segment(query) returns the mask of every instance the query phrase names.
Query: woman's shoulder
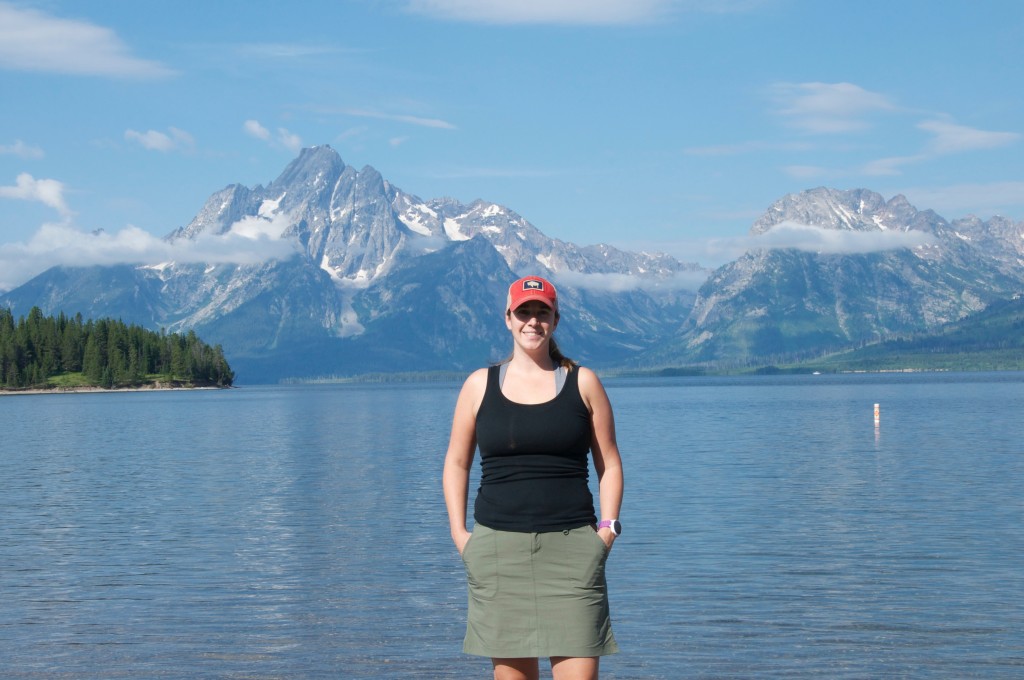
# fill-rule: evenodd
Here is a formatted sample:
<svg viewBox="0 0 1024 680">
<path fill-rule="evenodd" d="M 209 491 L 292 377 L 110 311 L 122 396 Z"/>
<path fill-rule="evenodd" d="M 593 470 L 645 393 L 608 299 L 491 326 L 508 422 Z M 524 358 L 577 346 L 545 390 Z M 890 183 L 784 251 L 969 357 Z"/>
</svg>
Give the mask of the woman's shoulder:
<svg viewBox="0 0 1024 680">
<path fill-rule="evenodd" d="M 573 368 L 578 374 L 578 380 L 581 385 L 600 385 L 601 383 L 599 378 L 595 372 L 591 369 L 581 365 L 578 365 Z"/>
<path fill-rule="evenodd" d="M 483 400 L 484 395 L 486 391 L 488 378 L 488 369 L 482 368 L 476 370 L 467 377 L 463 384 L 458 398 L 457 413 L 461 411 L 469 417 L 475 417 L 476 414 Z"/>
<path fill-rule="evenodd" d="M 595 399 L 606 401 L 607 397 L 604 387 L 600 379 L 595 372 L 588 368 L 583 366 L 578 366 L 574 369 L 578 372 L 578 381 L 579 393 L 588 409 L 592 409 L 593 403 Z"/>
<path fill-rule="evenodd" d="M 473 371 L 465 380 L 462 387 L 464 393 L 482 396 L 486 389 L 488 378 L 489 368 L 481 368 Z"/>
<path fill-rule="evenodd" d="M 471 386 L 486 385 L 488 374 L 490 369 L 485 367 L 474 370 L 464 381 L 464 386 Z"/>
</svg>

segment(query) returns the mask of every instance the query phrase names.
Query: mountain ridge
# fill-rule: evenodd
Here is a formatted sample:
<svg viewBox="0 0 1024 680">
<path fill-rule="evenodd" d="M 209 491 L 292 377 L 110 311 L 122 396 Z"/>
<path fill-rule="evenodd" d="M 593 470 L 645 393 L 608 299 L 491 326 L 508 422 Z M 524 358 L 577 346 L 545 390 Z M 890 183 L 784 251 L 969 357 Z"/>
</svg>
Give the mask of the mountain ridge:
<svg viewBox="0 0 1024 680">
<path fill-rule="evenodd" d="M 644 367 L 718 363 L 742 364 L 813 355 L 936 326 L 961 317 L 1024 288 L 1024 224 L 1003 218 L 946 220 L 929 210 L 917 210 L 901 195 L 888 200 L 868 189 L 842 190 L 820 187 L 780 198 L 750 227 L 748 252 L 713 271 L 660 254 L 630 252 L 600 244 L 583 246 L 548 237 L 514 210 L 479 199 L 467 204 L 448 198 L 423 200 L 396 187 L 369 165 L 357 171 L 328 146 L 306 148 L 267 186 L 230 185 L 212 194 L 189 224 L 166 235 L 168 243 L 197 247 L 232 237 L 279 245 L 280 257 L 251 263 L 172 262 L 85 268 L 56 267 L 0 297 L 2 306 L 121 317 L 150 328 L 193 329 L 223 346 L 242 381 L 254 382 L 314 376 L 426 370 L 466 370 L 504 356 L 509 342 L 500 313 L 508 280 L 530 273 L 549 277 L 559 286 L 564 315 L 558 334 L 570 355 L 596 366 Z M 705 279 L 695 291 L 681 284 L 688 280 Z"/>
<path fill-rule="evenodd" d="M 752 248 L 735 260 L 715 270 L 698 291 L 694 308 L 674 340 L 667 346 L 633 362 L 653 364 L 682 359 L 686 363 L 729 362 L 739 364 L 790 359 L 938 326 L 980 310 L 991 302 L 1012 296 L 1024 286 L 1023 262 L 1012 243 L 1024 233 L 1024 222 L 979 247 L 933 211 L 913 208 L 902 195 L 886 201 L 877 193 L 862 189 L 845 191 L 820 187 L 781 198 L 752 226 L 750 236 L 766 238 L 795 225 L 816 227 L 823 250 L 779 247 Z M 875 248 L 887 231 L 902 244 L 904 234 L 914 236 L 904 247 Z M 841 233 L 844 247 L 864 252 L 829 252 L 827 236 Z M 981 222 L 968 221 L 975 230 L 988 233 Z M 872 237 L 852 239 L 851 234 Z"/>
</svg>

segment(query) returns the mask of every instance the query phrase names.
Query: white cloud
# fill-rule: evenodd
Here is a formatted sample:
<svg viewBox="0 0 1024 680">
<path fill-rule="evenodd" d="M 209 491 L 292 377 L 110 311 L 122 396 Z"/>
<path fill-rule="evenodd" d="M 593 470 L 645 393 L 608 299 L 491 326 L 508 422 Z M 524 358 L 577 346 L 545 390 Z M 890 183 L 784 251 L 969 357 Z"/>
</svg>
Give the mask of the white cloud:
<svg viewBox="0 0 1024 680">
<path fill-rule="evenodd" d="M 257 139 L 268 142 L 273 147 L 282 147 L 294 153 L 296 153 L 302 149 L 302 141 L 299 136 L 282 127 L 277 129 L 277 136 L 275 139 L 271 132 L 258 121 L 250 118 L 243 123 L 243 131 L 247 134 Z"/>
<path fill-rule="evenodd" d="M 648 23 L 662 19 L 677 11 L 696 11 L 720 13 L 745 11 L 763 4 L 763 0 L 403 0 L 407 11 L 444 20 L 494 24 L 612 25 Z"/>
<path fill-rule="evenodd" d="M 931 120 L 919 123 L 917 127 L 934 135 L 933 139 L 927 144 L 926 151 L 931 154 L 939 155 L 1004 147 L 1016 142 L 1021 138 L 1021 134 L 1010 132 L 995 132 L 980 130 L 956 124 L 947 121 Z"/>
<path fill-rule="evenodd" d="M 167 133 L 151 130 L 143 133 L 131 129 L 127 130 L 124 135 L 126 140 L 136 142 L 146 149 L 164 152 L 180 149 L 193 149 L 195 144 L 194 139 L 189 133 L 174 127 L 170 127 Z"/>
<path fill-rule="evenodd" d="M 900 190 L 913 204 L 930 208 L 951 219 L 964 216 L 969 213 L 985 218 L 1009 212 L 1019 212 L 1024 206 L 1024 181 L 1002 181 L 987 184 L 975 183 L 935 187 L 913 187 Z"/>
<path fill-rule="evenodd" d="M 281 238 L 283 233 L 291 226 L 291 218 L 285 213 L 274 213 L 271 217 L 255 216 L 246 216 L 235 223 L 224 233 L 256 240 L 263 238 L 276 240 Z"/>
<path fill-rule="evenodd" d="M 251 136 L 265 141 L 269 140 L 271 135 L 270 131 L 259 123 L 258 121 L 250 119 L 245 121 L 243 125 L 243 130 Z"/>
<path fill-rule="evenodd" d="M 0 155 L 13 155 L 25 159 L 41 159 L 46 155 L 41 148 L 26 144 L 21 140 L 17 140 L 11 145 L 0 145 Z"/>
<path fill-rule="evenodd" d="M 22 172 L 13 186 L 0 186 L 0 197 L 40 202 L 54 209 L 64 218 L 64 222 L 44 224 L 28 241 L 0 244 L 0 291 L 21 285 L 34 276 L 54 266 L 79 266 L 129 264 L 146 265 L 168 262 L 253 264 L 273 259 L 286 259 L 296 254 L 299 246 L 294 239 L 282 236 L 290 224 L 290 218 L 284 212 L 270 217 L 246 217 L 234 224 L 222 234 L 201 234 L 194 239 L 180 239 L 169 241 L 132 226 L 128 226 L 112 234 L 105 231 L 85 232 L 71 224 L 71 213 L 63 198 L 64 187 L 61 182 L 50 179 L 36 179 Z"/>
<path fill-rule="evenodd" d="M 6 2 L 0 2 L 0 67 L 8 70 L 46 72 L 79 75 L 144 78 L 165 77 L 175 72 L 159 63 L 133 56 L 130 50 L 111 29 L 80 20 L 59 18 L 37 10 L 18 7 Z"/>
<path fill-rule="evenodd" d="M 671 292 L 681 290 L 696 290 L 707 280 L 707 273 L 703 271 L 681 271 L 665 278 L 642 277 L 620 273 L 587 273 L 571 271 L 559 271 L 554 279 L 557 283 L 594 292 L 609 292 L 618 293 L 639 290 L 650 292 Z"/>
<path fill-rule="evenodd" d="M 181 239 L 171 242 L 133 226 L 128 226 L 114 233 L 82 231 L 69 224 L 45 224 L 26 242 L 0 244 L 0 290 L 7 290 L 18 286 L 53 266 L 82 266 L 128 264 L 137 265 L 153 265 L 166 262 L 187 263 L 206 263 L 255 264 L 275 259 L 286 259 L 298 253 L 296 242 L 289 238 L 280 238 L 286 223 L 258 218 L 247 218 L 220 235 L 201 235 L 194 240 Z"/>
<path fill-rule="evenodd" d="M 409 11 L 448 20 L 502 24 L 544 23 L 567 24 L 608 24 L 633 23 L 647 21 L 662 15 L 671 3 L 661 0 L 562 0 L 555 2 L 548 0 L 407 0 L 406 6 Z"/>
<path fill-rule="evenodd" d="M 395 121 L 423 127 L 442 129 L 458 129 L 455 125 L 440 119 L 429 118 L 400 114 L 389 114 L 365 109 L 347 108 L 336 111 L 339 113 L 351 116 Z"/>
<path fill-rule="evenodd" d="M 861 173 L 871 177 L 882 176 L 893 176 L 902 174 L 901 168 L 906 165 L 913 164 L 927 159 L 929 157 L 922 155 L 911 156 L 893 157 L 878 159 L 865 164 L 861 169 Z"/>
<path fill-rule="evenodd" d="M 933 237 L 925 232 L 885 230 L 858 231 L 829 229 L 787 221 L 776 225 L 766 232 L 747 239 L 747 248 L 794 249 L 824 254 L 864 254 L 927 245 L 934 241 Z"/>
<path fill-rule="evenodd" d="M 801 83 L 777 83 L 771 86 L 770 92 L 775 101 L 777 114 L 791 127 L 805 134 L 820 135 L 853 133 L 867 130 L 879 114 L 905 114 L 914 112 L 896 105 L 886 96 L 850 83 L 805 82 Z M 1018 142 L 1024 135 L 1015 132 L 982 130 L 954 123 L 939 114 L 929 119 L 918 122 L 915 127 L 931 136 L 917 153 L 879 158 L 865 163 L 855 170 L 860 174 L 870 177 L 901 175 L 906 167 L 951 154 L 1002 148 Z M 750 143 L 691 150 L 687 153 L 701 153 L 705 155 L 722 155 L 760 150 L 763 146 L 755 142 Z M 791 165 L 782 169 L 791 176 L 801 178 L 819 177 L 830 173 L 824 168 L 802 165 Z M 910 139 L 917 135 L 905 134 Z"/>
<path fill-rule="evenodd" d="M 302 148 L 302 141 L 300 137 L 284 128 L 278 128 L 278 142 L 287 149 L 295 153 L 299 152 Z"/>
<path fill-rule="evenodd" d="M 893 176 L 902 174 L 902 167 L 932 160 L 945 155 L 1005 147 L 1020 140 L 1021 134 L 1010 132 L 996 132 L 980 130 L 940 120 L 929 120 L 918 123 L 917 128 L 932 134 L 933 138 L 925 145 L 921 153 L 914 155 L 883 158 L 868 162 L 860 171 L 869 176 Z"/>
<path fill-rule="evenodd" d="M 51 179 L 36 179 L 28 173 L 21 173 L 17 177 L 15 186 L 0 186 L 0 197 L 38 202 L 55 209 L 63 218 L 69 218 L 71 213 L 63 197 L 64 185 L 59 181 Z"/>
<path fill-rule="evenodd" d="M 810 134 L 837 134 L 861 131 L 869 127 L 868 116 L 873 113 L 898 110 L 884 95 L 871 92 L 851 83 L 831 83 L 809 82 L 805 83 L 777 83 L 771 89 L 778 106 L 778 112 L 793 127 Z"/>
</svg>

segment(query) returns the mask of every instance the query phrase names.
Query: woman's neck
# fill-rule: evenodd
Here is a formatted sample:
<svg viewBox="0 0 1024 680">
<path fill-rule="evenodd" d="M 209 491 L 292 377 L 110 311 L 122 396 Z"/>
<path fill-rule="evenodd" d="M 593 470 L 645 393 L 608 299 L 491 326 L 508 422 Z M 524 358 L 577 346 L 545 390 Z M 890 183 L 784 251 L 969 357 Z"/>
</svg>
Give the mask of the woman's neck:
<svg viewBox="0 0 1024 680">
<path fill-rule="evenodd" d="M 526 372 L 540 371 L 547 372 L 554 370 L 556 367 L 556 363 L 549 353 L 546 345 L 542 348 L 535 352 L 528 352 L 518 347 L 514 350 L 510 363 L 514 365 L 519 370 Z"/>
<path fill-rule="evenodd" d="M 514 354 L 506 369 L 501 387 L 502 394 L 513 402 L 525 404 L 537 404 L 549 401 L 557 395 L 556 380 L 554 376 L 555 362 L 548 354 L 535 357 L 523 352 Z"/>
</svg>

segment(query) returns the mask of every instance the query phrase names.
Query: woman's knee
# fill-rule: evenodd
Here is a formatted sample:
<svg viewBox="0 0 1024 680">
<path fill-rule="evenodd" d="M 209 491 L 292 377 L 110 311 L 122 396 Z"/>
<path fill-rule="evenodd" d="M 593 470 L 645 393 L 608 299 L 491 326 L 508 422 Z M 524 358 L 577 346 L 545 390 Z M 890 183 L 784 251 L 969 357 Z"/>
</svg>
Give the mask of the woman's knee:
<svg viewBox="0 0 1024 680">
<path fill-rule="evenodd" d="M 494 680 L 539 680 L 539 666 L 537 658 L 495 658 L 491 660 L 494 668 Z"/>
<path fill-rule="evenodd" d="M 552 676 L 554 680 L 598 680 L 599 674 L 599 657 L 551 657 Z"/>
</svg>

